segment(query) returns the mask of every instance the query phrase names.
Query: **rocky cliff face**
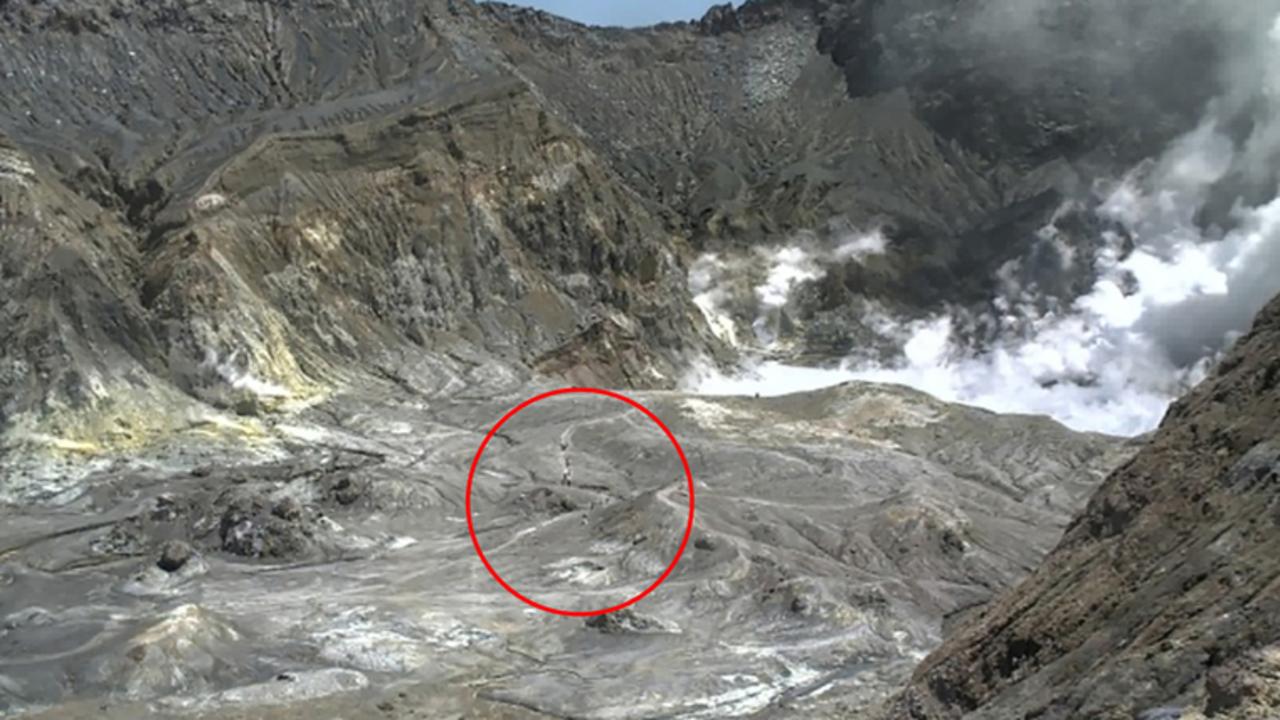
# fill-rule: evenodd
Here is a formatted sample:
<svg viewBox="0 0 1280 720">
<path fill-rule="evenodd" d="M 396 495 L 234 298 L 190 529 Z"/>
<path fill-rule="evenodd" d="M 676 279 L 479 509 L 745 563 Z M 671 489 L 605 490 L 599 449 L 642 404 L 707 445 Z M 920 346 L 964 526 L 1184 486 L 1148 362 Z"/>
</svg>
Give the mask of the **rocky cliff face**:
<svg viewBox="0 0 1280 720">
<path fill-rule="evenodd" d="M 1280 459 L 1280 302 L 1273 302 L 1209 380 L 1175 405 L 1151 443 L 1105 482 L 1057 547 L 1031 577 L 967 624 L 921 665 L 909 689 L 893 705 L 890 717 L 1061 718 L 1092 717 L 1270 717 L 1278 711 L 1275 669 L 1277 602 L 1277 472 Z"/>
<path fill-rule="evenodd" d="M 473 33 L 482 29 L 476 9 L 402 3 L 306 8 L 250 3 L 236 6 L 8 6 L 10 42 L 5 42 L 4 197 L 5 361 L 0 385 L 10 444 L 56 443 L 88 451 L 137 444 L 192 423 L 205 404 L 251 416 L 263 408 L 316 401 L 359 375 L 391 374 L 414 353 L 478 353 L 527 371 L 544 368 L 597 383 L 643 387 L 668 384 L 691 358 L 712 349 L 686 291 L 680 243 L 604 161 Z"/>
<path fill-rule="evenodd" d="M 1213 54 L 1177 83 L 1127 72 L 1135 65 L 1166 70 L 1189 44 L 1218 48 L 1239 28 L 1203 23 L 1203 3 L 1126 5 L 1123 22 L 1089 3 L 1036 10 L 1045 17 L 1019 20 L 1075 54 L 1036 53 L 1016 43 L 992 44 L 1003 6 L 760 1 L 711 12 L 702 22 L 631 31 L 590 29 L 536 12 L 489 4 L 381 0 L 372 4 L 6 3 L 2 54 L 5 224 L 4 270 L 6 339 L 1 412 L 30 432 L 92 445 L 104 433 L 141 442 L 171 413 L 104 407 L 124 396 L 156 408 L 194 401 L 232 407 L 322 397 L 350 373 L 395 365 L 406 353 L 466 346 L 521 367 L 634 386 L 670 385 L 691 358 L 718 351 L 684 288 L 688 248 L 747 242 L 802 230 L 828 234 L 885 225 L 893 238 L 885 254 L 866 264 L 847 262 L 799 303 L 801 354 L 820 360 L 844 353 L 860 338 L 859 302 L 869 298 L 909 312 L 946 303 L 986 303 L 1001 264 L 1027 253 L 1029 239 L 1100 166 L 1111 172 L 1160 147 L 1213 94 L 1221 69 Z M 1023 56 L 1058 61 L 1052 83 L 1030 83 Z M 1085 258 L 1095 250 L 1096 233 L 1087 227 L 1073 236 Z M 1104 44 L 1114 62 L 1084 62 L 1082 55 Z"/>
<path fill-rule="evenodd" d="M 514 66 L 586 134 L 636 190 L 676 211 L 675 219 L 701 248 L 773 240 L 801 230 L 833 235 L 885 225 L 895 239 L 886 255 L 866 269 L 845 262 L 846 278 L 806 311 L 830 310 L 857 294 L 906 308 L 989 301 L 996 268 L 1027 253 L 1031 229 L 1049 225 L 1067 200 L 1088 201 L 1089 185 L 1098 177 L 1116 177 L 1195 124 L 1209 99 L 1222 93 L 1232 61 L 1224 49 L 1273 19 L 1262 7 L 1230 15 L 1205 2 L 1155 3 L 973 3 L 764 0 L 713 10 L 701 23 L 630 32 L 589 30 L 540 13 L 493 5 L 497 41 Z M 1084 262 L 1096 233 L 1059 223 Z"/>
</svg>

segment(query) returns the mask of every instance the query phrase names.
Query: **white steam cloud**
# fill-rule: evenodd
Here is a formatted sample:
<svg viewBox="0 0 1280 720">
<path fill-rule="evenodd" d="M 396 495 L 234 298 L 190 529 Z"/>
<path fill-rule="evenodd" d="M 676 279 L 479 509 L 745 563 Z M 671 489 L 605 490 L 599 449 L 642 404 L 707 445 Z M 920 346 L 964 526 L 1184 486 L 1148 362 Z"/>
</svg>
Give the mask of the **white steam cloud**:
<svg viewBox="0 0 1280 720">
<path fill-rule="evenodd" d="M 219 359 L 218 354 L 206 348 L 206 357 L 201 367 L 205 370 L 211 370 L 224 382 L 234 390 L 241 390 L 262 398 L 285 398 L 291 395 L 289 389 L 282 386 L 257 377 L 248 370 L 241 367 L 239 350 L 234 351 L 224 359 Z"/>
<path fill-rule="evenodd" d="M 757 247 L 753 252 L 735 256 L 711 253 L 698 258 L 689 271 L 689 286 L 695 302 L 705 315 L 713 331 L 725 342 L 741 349 L 755 345 L 772 348 L 777 345 L 785 307 L 793 290 L 805 282 L 822 278 L 826 272 L 825 267 L 834 262 L 860 261 L 868 257 L 886 252 L 886 240 L 879 230 L 867 233 L 842 233 L 835 240 L 824 242 L 811 233 L 801 233 L 792 244 L 773 248 Z M 754 309 L 749 323 L 754 339 L 742 337 L 737 320 L 725 311 L 731 305 Z"/>
<path fill-rule="evenodd" d="M 909 323 L 875 312 L 863 321 L 902 348 L 901 357 L 890 365 L 849 359 L 834 369 L 801 368 L 764 360 L 735 378 L 711 372 L 689 378 L 693 388 L 702 393 L 775 395 L 817 388 L 853 379 L 909 385 L 948 401 L 972 404 L 1001 412 L 1047 414 L 1076 429 L 1132 436 L 1155 428 L 1172 400 L 1201 379 L 1220 353 L 1247 329 L 1253 317 L 1280 289 L 1280 196 L 1274 187 L 1271 200 L 1251 206 L 1238 199 L 1229 214 L 1228 229 L 1202 229 L 1196 218 L 1211 201 L 1215 186 L 1235 175 L 1257 179 L 1259 158 L 1273 158 L 1280 147 L 1280 79 L 1264 70 L 1253 78 L 1253 101 L 1261 104 L 1252 133 L 1238 144 L 1223 131 L 1221 117 L 1241 106 L 1230 97 L 1210 107 L 1202 124 L 1173 143 L 1160 159 L 1142 164 L 1112 188 L 1099 188 L 1097 214 L 1126 231 L 1105 233 L 1093 266 L 1095 281 L 1091 291 L 1066 306 L 1042 300 L 1034 287 L 1020 287 L 1015 266 L 1001 269 L 1001 296 L 992 300 L 999 316 L 987 319 L 1005 331 L 996 342 L 975 350 L 959 336 L 956 315 L 945 313 Z M 754 322 L 759 350 L 777 350 L 774 319 L 798 283 L 822 277 L 824 263 L 885 250 L 883 238 L 874 234 L 845 243 L 854 256 L 798 245 L 755 252 L 769 269 L 755 286 L 761 314 Z M 739 269 L 732 258 L 710 256 L 699 263 L 693 285 L 700 306 L 720 329 L 737 325 L 724 311 L 733 294 L 722 281 Z M 1272 27 L 1263 68 L 1280 67 L 1280 17 Z M 1041 240 L 1058 243 L 1064 265 L 1076 261 L 1047 228 Z"/>
</svg>

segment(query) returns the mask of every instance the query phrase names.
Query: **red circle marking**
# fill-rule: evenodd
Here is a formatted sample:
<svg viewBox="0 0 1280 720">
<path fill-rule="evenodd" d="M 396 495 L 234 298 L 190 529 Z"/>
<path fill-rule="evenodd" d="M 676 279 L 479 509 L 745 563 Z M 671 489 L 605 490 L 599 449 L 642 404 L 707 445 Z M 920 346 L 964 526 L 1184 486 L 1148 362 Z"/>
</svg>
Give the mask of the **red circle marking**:
<svg viewBox="0 0 1280 720">
<path fill-rule="evenodd" d="M 465 502 L 468 530 L 474 547 L 480 559 L 492 577 L 509 593 L 529 606 L 553 614 L 569 617 L 588 617 L 604 615 L 621 610 L 637 603 L 658 588 L 671 574 L 679 563 L 692 534 L 694 515 L 694 485 L 689 463 L 682 448 L 673 433 L 653 412 L 639 403 L 621 394 L 607 390 L 587 387 L 574 387 L 555 390 L 537 395 L 516 406 L 500 419 L 488 433 L 480 445 L 471 464 L 466 487 Z M 640 411 L 660 428 L 674 447 L 683 467 L 688 487 L 689 501 L 687 525 L 682 540 L 674 558 L 657 580 L 637 595 L 612 607 L 593 611 L 567 611 L 542 604 L 523 595 L 508 584 L 500 575 L 485 555 L 480 545 L 473 521 L 471 500 L 475 474 L 481 458 L 491 440 L 507 421 L 528 407 L 545 399 L 568 394 L 592 394 L 611 398 L 623 402 Z"/>
</svg>

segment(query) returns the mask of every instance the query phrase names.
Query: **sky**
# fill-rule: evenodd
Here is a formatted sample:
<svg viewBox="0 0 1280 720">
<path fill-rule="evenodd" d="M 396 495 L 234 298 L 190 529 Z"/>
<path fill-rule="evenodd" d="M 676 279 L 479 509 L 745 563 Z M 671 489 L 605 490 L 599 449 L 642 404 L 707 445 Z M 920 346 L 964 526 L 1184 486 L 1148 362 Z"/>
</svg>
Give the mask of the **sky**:
<svg viewBox="0 0 1280 720">
<path fill-rule="evenodd" d="M 514 4 L 536 7 L 586 24 L 632 26 L 649 25 L 665 21 L 688 20 L 699 18 L 713 5 L 718 3 L 710 0 L 530 0 L 521 3 L 509 0 Z"/>
</svg>

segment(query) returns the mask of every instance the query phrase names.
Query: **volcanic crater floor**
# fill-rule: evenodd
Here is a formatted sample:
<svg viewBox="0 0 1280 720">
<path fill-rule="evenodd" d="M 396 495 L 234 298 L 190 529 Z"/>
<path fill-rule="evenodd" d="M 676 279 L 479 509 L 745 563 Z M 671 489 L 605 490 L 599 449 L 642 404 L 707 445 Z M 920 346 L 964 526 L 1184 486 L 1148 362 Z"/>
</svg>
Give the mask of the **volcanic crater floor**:
<svg viewBox="0 0 1280 720">
<path fill-rule="evenodd" d="M 536 386 L 465 401 L 451 394 L 392 397 L 353 393 L 269 425 L 288 452 L 273 460 L 246 463 L 215 448 L 192 447 L 186 459 L 98 471 L 53 503 L 0 509 L 0 714 L 41 718 L 266 717 L 720 718 L 757 716 L 836 717 L 870 706 L 901 686 L 916 661 L 941 641 L 944 625 L 1029 573 L 1100 479 L 1133 451 L 1133 443 L 1068 430 L 1047 419 L 1003 416 L 938 401 L 903 387 L 853 384 L 767 400 L 641 391 L 631 396 L 667 423 L 686 452 L 694 480 L 696 512 L 689 542 L 675 571 L 650 596 L 622 611 L 590 619 L 556 616 L 528 606 L 502 589 L 481 564 L 468 533 L 464 497 L 468 469 L 487 430 Z M 649 586 L 673 560 L 686 530 L 690 497 L 682 467 L 668 438 L 645 415 L 611 398 L 571 395 L 547 399 L 512 418 L 493 438 L 478 464 L 472 499 L 477 538 L 496 571 L 523 595 L 554 608 L 587 612 L 621 603 Z"/>
</svg>

